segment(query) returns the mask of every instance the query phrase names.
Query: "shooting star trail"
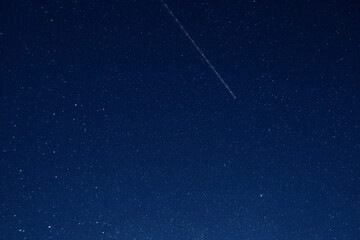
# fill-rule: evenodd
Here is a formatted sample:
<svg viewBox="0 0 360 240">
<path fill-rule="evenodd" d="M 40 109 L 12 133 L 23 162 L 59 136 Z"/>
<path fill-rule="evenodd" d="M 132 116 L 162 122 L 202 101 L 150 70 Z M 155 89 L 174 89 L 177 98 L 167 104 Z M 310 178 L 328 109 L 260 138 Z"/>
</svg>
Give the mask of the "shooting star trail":
<svg viewBox="0 0 360 240">
<path fill-rule="evenodd" d="M 184 27 L 177 18 L 172 11 L 168 6 L 164 0 L 160 0 L 169 13 L 173 19 L 177 24 L 186 36 L 191 42 L 195 48 L 199 53 L 207 64 L 212 70 L 220 81 L 225 87 L 235 100 L 237 98 L 230 88 L 211 63 L 196 43 L 189 34 Z"/>
</svg>

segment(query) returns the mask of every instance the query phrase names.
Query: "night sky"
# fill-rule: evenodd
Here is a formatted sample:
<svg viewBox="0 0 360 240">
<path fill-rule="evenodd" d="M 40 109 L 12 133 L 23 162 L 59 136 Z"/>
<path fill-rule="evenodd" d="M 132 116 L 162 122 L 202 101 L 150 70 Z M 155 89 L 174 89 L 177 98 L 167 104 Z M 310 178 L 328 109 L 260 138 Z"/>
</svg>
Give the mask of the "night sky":
<svg viewBox="0 0 360 240">
<path fill-rule="evenodd" d="M 360 233 L 360 1 L 265 1 L 167 0 L 167 4 L 237 97 L 233 98 L 166 9 L 161 0 L 75 1 L 9 1 L 2 1 L 0 12 L 0 240 L 32 239 L 87 240 L 100 239 L 147 240 L 359 240 Z"/>
</svg>

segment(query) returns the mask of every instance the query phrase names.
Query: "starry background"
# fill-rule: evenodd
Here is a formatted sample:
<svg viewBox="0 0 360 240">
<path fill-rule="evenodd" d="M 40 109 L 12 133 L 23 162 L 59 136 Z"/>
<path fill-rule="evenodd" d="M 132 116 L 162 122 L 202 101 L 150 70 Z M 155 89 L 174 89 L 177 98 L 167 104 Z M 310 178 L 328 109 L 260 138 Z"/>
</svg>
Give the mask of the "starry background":
<svg viewBox="0 0 360 240">
<path fill-rule="evenodd" d="M 78 240 L 105 239 L 208 239 L 299 240 L 360 239 L 360 50 L 360 5 L 358 1 L 230 1 L 196 0 L 192 1 L 168 0 L 168 5 L 237 96 L 234 100 L 181 31 L 159 0 L 143 1 L 80 1 L 4 1 L 0 11 L 0 84 L 1 98 L 0 133 L 0 239 L 73 239 Z"/>
</svg>

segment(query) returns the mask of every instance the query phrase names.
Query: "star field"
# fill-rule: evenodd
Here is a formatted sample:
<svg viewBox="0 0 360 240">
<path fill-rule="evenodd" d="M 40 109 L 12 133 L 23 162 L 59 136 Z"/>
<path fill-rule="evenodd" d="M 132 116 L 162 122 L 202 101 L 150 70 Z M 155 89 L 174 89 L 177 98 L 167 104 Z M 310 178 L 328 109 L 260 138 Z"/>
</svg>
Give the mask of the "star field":
<svg viewBox="0 0 360 240">
<path fill-rule="evenodd" d="M 106 1 L 29 1 L 6 1 L 0 11 L 0 240 L 34 239 L 85 240 L 99 239 L 146 240 L 197 240 L 303 240 L 360 240 L 360 67 L 360 4 L 356 1 L 223 1 L 201 0 L 187 1 L 169 0 L 165 2 L 187 31 L 182 30 L 160 0 Z M 235 100 L 209 66 L 207 58 L 235 95 Z"/>
</svg>

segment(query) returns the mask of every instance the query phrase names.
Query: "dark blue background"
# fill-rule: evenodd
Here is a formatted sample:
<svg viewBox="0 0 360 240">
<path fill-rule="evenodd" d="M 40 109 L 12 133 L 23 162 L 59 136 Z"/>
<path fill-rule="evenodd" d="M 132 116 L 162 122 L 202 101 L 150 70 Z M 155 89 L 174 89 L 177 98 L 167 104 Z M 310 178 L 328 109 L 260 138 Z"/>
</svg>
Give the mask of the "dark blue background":
<svg viewBox="0 0 360 240">
<path fill-rule="evenodd" d="M 358 1 L 167 1 L 168 5 L 237 96 L 237 100 L 233 99 L 172 19 L 160 0 L 142 1 L 80 1 L 4 1 L 0 11 L 0 78 L 1 104 L 0 127 L 0 239 L 77 239 L 81 240 L 102 239 L 200 239 L 299 240 L 360 239 L 360 50 L 360 5 Z"/>
</svg>

